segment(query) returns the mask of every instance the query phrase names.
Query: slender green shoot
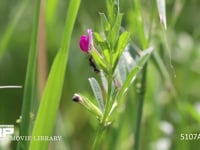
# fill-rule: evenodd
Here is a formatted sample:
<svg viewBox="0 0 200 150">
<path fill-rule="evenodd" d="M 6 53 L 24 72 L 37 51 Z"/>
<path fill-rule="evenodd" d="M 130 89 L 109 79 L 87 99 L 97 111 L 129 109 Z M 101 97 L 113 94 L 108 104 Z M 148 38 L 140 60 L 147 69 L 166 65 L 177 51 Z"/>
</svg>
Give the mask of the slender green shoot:
<svg viewBox="0 0 200 150">
<path fill-rule="evenodd" d="M 139 150 L 140 138 L 140 133 L 141 123 L 143 111 L 143 107 L 145 98 L 146 86 L 146 81 L 147 63 L 146 63 L 142 71 L 141 86 L 139 90 L 138 97 L 137 115 L 136 120 L 137 118 L 136 122 L 135 135 L 135 139 L 134 150 Z"/>
<path fill-rule="evenodd" d="M 31 106 L 34 95 L 34 91 L 36 87 L 36 72 L 37 54 L 37 46 L 38 28 L 39 21 L 40 7 L 40 0 L 37 0 L 36 5 L 36 9 L 35 13 L 33 30 L 30 48 L 29 53 L 27 69 L 26 76 L 25 84 L 24 89 L 24 93 L 22 109 L 22 118 L 20 126 L 20 130 L 19 135 L 22 136 L 27 136 L 29 135 L 30 117 Z M 18 142 L 18 150 L 25 149 L 25 150 L 28 149 L 28 141 L 24 140 Z"/>
</svg>

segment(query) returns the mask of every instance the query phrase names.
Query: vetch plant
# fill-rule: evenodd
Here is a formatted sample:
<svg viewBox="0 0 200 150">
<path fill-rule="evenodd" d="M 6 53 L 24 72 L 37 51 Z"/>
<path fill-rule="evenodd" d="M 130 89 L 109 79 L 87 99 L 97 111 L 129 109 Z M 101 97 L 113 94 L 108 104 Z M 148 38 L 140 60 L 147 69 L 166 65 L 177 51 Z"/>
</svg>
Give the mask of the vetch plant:
<svg viewBox="0 0 200 150">
<path fill-rule="evenodd" d="M 142 51 L 134 59 L 131 54 L 130 49 L 131 45 L 129 43 L 130 37 L 130 33 L 126 31 L 122 32 L 121 28 L 121 24 L 123 15 L 119 10 L 119 1 L 109 0 L 111 1 L 107 1 L 108 17 L 104 13 L 100 13 L 100 16 L 104 34 L 102 35 L 96 32 L 93 32 L 92 29 L 88 29 L 88 35 L 82 35 L 79 42 L 81 50 L 89 55 L 89 61 L 95 72 L 100 75 L 99 76 L 102 82 L 98 82 L 98 79 L 92 77 L 88 79 L 97 102 L 98 106 L 95 105 L 92 100 L 86 97 L 85 95 L 76 93 L 73 97 L 73 101 L 79 103 L 84 107 L 90 112 L 98 118 L 99 122 L 99 126 L 95 140 L 93 145 L 93 149 L 97 149 L 99 147 L 100 143 L 103 133 L 107 126 L 111 125 L 112 121 L 114 120 L 115 110 L 123 104 L 123 97 L 126 92 L 131 84 L 135 79 L 137 74 L 142 68 L 148 57 L 152 51 L 152 48 Z"/>
</svg>

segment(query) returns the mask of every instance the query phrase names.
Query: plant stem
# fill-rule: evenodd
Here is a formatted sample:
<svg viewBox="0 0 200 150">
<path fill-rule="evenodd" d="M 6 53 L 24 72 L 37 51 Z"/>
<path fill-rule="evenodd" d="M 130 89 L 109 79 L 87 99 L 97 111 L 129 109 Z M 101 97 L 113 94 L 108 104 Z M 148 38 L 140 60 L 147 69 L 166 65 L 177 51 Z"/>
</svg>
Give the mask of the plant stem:
<svg viewBox="0 0 200 150">
<path fill-rule="evenodd" d="M 109 113 L 110 107 L 111 103 L 110 105 L 111 100 L 110 97 L 111 99 L 112 83 L 112 74 L 110 70 L 110 73 L 108 75 L 108 89 L 106 103 L 104 112 L 102 121 L 101 122 L 97 130 L 97 132 L 94 143 L 93 144 L 93 148 L 91 149 L 96 150 L 97 148 L 98 147 L 99 147 L 103 133 L 104 130 L 107 122 L 107 118 Z"/>
<path fill-rule="evenodd" d="M 34 93 L 36 85 L 35 81 L 36 77 L 36 71 L 37 53 L 37 46 L 38 28 L 39 21 L 40 7 L 40 0 L 37 0 L 36 7 L 33 30 L 29 54 L 27 69 L 25 82 L 24 91 L 23 101 L 22 110 L 22 118 L 19 131 L 19 135 L 22 136 L 27 136 L 29 135 L 30 117 L 31 105 L 34 95 Z M 24 140 L 25 141 L 19 141 L 18 144 L 17 148 L 18 150 L 25 149 L 25 150 L 28 149 L 28 141 Z"/>
<path fill-rule="evenodd" d="M 97 150 L 98 149 L 103 135 L 104 127 L 100 124 L 99 128 L 98 129 L 96 134 L 94 143 L 93 144 L 92 150 Z"/>
<path fill-rule="evenodd" d="M 141 122 L 143 110 L 143 106 L 145 98 L 146 84 L 147 64 L 147 62 L 144 66 L 142 73 L 141 84 L 140 90 L 138 96 L 138 108 L 137 117 L 136 124 L 135 135 L 135 139 L 134 150 L 138 150 L 139 148 L 140 136 L 140 132 Z"/>
</svg>

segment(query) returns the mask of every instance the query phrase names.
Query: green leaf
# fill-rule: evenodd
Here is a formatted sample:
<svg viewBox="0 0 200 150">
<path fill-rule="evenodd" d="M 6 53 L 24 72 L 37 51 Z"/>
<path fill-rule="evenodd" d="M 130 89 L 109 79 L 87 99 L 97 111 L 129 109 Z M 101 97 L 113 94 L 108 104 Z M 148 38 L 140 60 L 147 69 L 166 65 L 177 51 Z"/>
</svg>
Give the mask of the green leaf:
<svg viewBox="0 0 200 150">
<path fill-rule="evenodd" d="M 121 86 L 122 85 L 126 78 L 127 74 L 127 70 L 125 60 L 126 59 L 122 56 L 124 55 L 122 55 L 119 60 L 118 63 L 117 67 L 115 71 L 117 75 L 118 78 L 117 79 L 121 82 Z"/>
<path fill-rule="evenodd" d="M 130 50 L 125 50 L 122 54 L 121 58 L 122 56 L 123 58 L 123 59 L 126 65 L 126 67 L 129 73 L 131 71 L 132 69 L 133 68 L 136 66 L 136 59 L 135 61 L 133 57 L 135 57 L 131 55 Z"/>
<path fill-rule="evenodd" d="M 153 50 L 153 47 L 151 47 L 147 49 L 139 52 L 138 54 L 134 56 L 136 58 L 132 58 L 134 57 L 130 54 L 130 49 L 129 51 L 125 51 L 123 54 L 123 57 L 125 57 L 126 66 L 129 66 L 127 67 L 129 71 L 129 72 L 136 66 L 142 67 L 144 64 L 148 59 Z"/>
<path fill-rule="evenodd" d="M 139 66 L 143 66 L 146 62 L 148 59 L 148 58 L 152 52 L 153 51 L 153 47 L 151 47 L 141 52 L 139 60 L 137 62 L 138 67 Z"/>
<path fill-rule="evenodd" d="M 147 48 L 148 44 L 148 38 L 146 37 L 145 28 L 144 22 L 141 11 L 140 2 L 139 0 L 134 0 L 134 4 L 135 10 L 133 14 L 133 20 L 135 20 L 135 26 L 136 24 L 135 28 L 137 28 L 134 30 L 138 32 L 138 34 L 142 48 L 143 49 Z"/>
<path fill-rule="evenodd" d="M 123 95 L 124 95 L 128 88 L 132 83 L 135 79 L 136 77 L 137 72 L 138 74 L 139 68 L 140 67 L 135 67 L 128 75 L 121 88 L 118 94 L 117 98 L 119 101 L 120 104 L 120 101 Z"/>
<path fill-rule="evenodd" d="M 98 67 L 102 69 L 106 72 L 107 72 L 106 64 L 105 63 L 103 57 L 99 54 L 97 50 L 91 50 L 90 53 L 92 56 L 94 60 Z"/>
<path fill-rule="evenodd" d="M 105 59 L 108 65 L 109 64 L 111 63 L 109 50 L 108 49 L 104 49 L 103 52 Z"/>
<path fill-rule="evenodd" d="M 97 43 L 101 48 L 101 50 L 109 49 L 109 45 L 108 47 L 107 41 L 105 41 L 99 33 L 95 32 L 92 34 L 94 35 L 94 39 L 95 43 Z"/>
<path fill-rule="evenodd" d="M 115 84 L 118 88 L 122 88 L 121 87 L 123 83 L 123 82 L 118 66 L 115 70 L 115 74 L 114 72 L 115 76 Z"/>
<path fill-rule="evenodd" d="M 41 2 L 42 1 L 38 0 L 36 2 L 36 8 L 34 19 L 34 23 L 31 40 L 30 48 L 29 52 L 27 69 L 26 73 L 26 77 L 25 82 L 23 99 L 22 110 L 21 115 L 22 113 L 22 118 L 19 131 L 19 135 L 22 136 L 27 136 L 29 135 L 30 119 L 31 106 L 35 93 L 34 93 L 36 90 L 36 72 L 37 66 L 36 68 L 37 60 L 37 46 L 38 28 L 39 24 L 40 6 Z M 20 150 L 21 150 L 23 146 L 24 149 L 28 149 L 28 141 L 24 140 L 25 141 L 19 141 L 18 146 L 17 144 L 17 149 Z M 7 36 L 8 40 L 11 35 L 13 29 L 15 25 L 12 25 L 10 29 Z M 16 20 L 14 18 L 14 22 L 17 23 L 17 17 Z"/>
<path fill-rule="evenodd" d="M 62 92 L 62 88 L 63 86 L 66 69 L 70 44 L 70 42 L 75 21 L 78 11 L 81 0 L 74 0 L 70 1 L 68 10 L 67 14 L 62 43 L 61 44 L 61 48 L 58 52 L 53 62 L 48 79 L 42 98 L 38 111 L 33 130 L 32 137 L 37 136 L 43 135 L 46 136 L 50 136 L 52 135 L 59 104 Z M 47 150 L 49 141 L 36 141 L 32 140 L 30 144 L 30 150 Z"/>
<path fill-rule="evenodd" d="M 109 21 L 112 27 L 114 25 L 116 18 L 119 13 L 119 1 L 113 0 L 106 0 L 106 4 L 107 8 Z"/>
<path fill-rule="evenodd" d="M 129 32 L 123 32 L 120 36 L 119 38 L 116 53 L 115 51 L 114 56 L 112 60 L 113 60 L 113 67 L 114 65 L 113 69 L 115 69 L 116 66 L 119 58 L 127 45 L 129 40 L 130 34 Z"/>
<path fill-rule="evenodd" d="M 127 45 L 129 40 L 130 34 L 130 33 L 125 31 L 125 32 L 122 33 L 119 38 L 117 47 L 117 51 L 119 54 L 120 56 L 121 54 Z"/>
<path fill-rule="evenodd" d="M 111 106 L 110 104 L 110 109 L 108 110 L 110 110 L 108 114 L 108 119 L 109 117 L 108 121 L 109 119 L 110 121 L 110 117 L 112 113 L 117 106 L 117 102 L 116 99 L 117 101 L 116 97 L 118 93 L 118 87 L 116 87 L 112 89 L 112 93 L 110 94 L 112 94 L 112 98 L 110 102 Z"/>
<path fill-rule="evenodd" d="M 101 69 L 100 71 L 100 75 L 101 79 L 104 89 L 106 92 L 107 94 L 108 90 L 108 82 L 103 71 Z"/>
<path fill-rule="evenodd" d="M 166 4 L 165 0 L 157 0 L 157 6 L 159 14 L 160 21 L 166 31 L 167 27 L 166 14 Z"/>
<path fill-rule="evenodd" d="M 128 44 L 126 48 L 127 52 L 128 50 L 129 52 L 133 58 L 134 59 L 138 58 L 140 56 L 141 50 L 141 49 L 134 45 Z"/>
<path fill-rule="evenodd" d="M 52 26 L 53 24 L 56 20 L 56 12 L 58 9 L 58 2 L 60 1 L 56 0 L 48 0 L 46 1 L 45 2 L 45 14 L 46 22 L 47 26 Z"/>
<path fill-rule="evenodd" d="M 103 38 L 102 37 L 99 33 L 95 32 L 93 32 L 94 38 L 94 39 L 97 43 L 101 43 L 104 42 Z"/>
<path fill-rule="evenodd" d="M 108 40 L 111 45 L 111 47 L 112 51 L 115 47 L 116 42 L 118 38 L 120 26 L 121 26 L 121 23 L 123 15 L 121 12 L 117 17 L 114 25 L 108 35 Z"/>
<path fill-rule="evenodd" d="M 100 16 L 101 22 L 105 32 L 106 34 L 109 30 L 110 32 L 111 27 L 107 19 L 107 18 L 104 13 L 100 13 Z"/>
<path fill-rule="evenodd" d="M 122 102 L 120 102 L 123 95 L 124 95 L 128 88 L 135 79 L 136 78 L 136 74 L 139 72 L 140 68 L 142 68 L 144 64 L 145 64 L 153 50 L 153 48 L 151 47 L 141 52 L 141 54 L 138 60 L 136 60 L 136 65 L 128 75 L 121 88 L 118 94 L 117 98 L 119 101 L 120 104 Z"/>
<path fill-rule="evenodd" d="M 43 135 L 49 136 L 53 133 L 52 132 L 54 125 L 58 107 L 61 96 L 62 88 L 64 80 L 65 71 L 66 59 L 66 54 L 62 53 L 62 50 L 60 49 L 57 54 L 52 66 L 44 92 L 41 101 L 38 112 L 33 131 L 32 136 L 36 136 Z M 36 141 L 32 140 L 30 146 L 30 150 L 40 149 L 43 150 L 47 149 L 48 145 L 48 141 Z M 46 126 L 48 123 L 48 127 Z M 49 115 L 48 116 L 48 117 L 45 116 Z"/>
<path fill-rule="evenodd" d="M 104 103 L 102 94 L 101 89 L 98 83 L 95 78 L 90 78 L 88 79 L 89 81 L 91 86 L 96 99 L 98 103 L 100 109 L 103 114 L 104 112 Z"/>
</svg>

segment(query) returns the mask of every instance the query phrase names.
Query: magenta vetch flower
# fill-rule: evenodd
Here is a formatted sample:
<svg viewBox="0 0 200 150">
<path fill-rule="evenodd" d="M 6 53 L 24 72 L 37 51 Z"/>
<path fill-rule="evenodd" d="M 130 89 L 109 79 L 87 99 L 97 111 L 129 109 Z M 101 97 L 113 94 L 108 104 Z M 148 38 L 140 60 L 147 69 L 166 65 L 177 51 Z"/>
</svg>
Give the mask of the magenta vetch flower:
<svg viewBox="0 0 200 150">
<path fill-rule="evenodd" d="M 86 35 L 82 35 L 80 38 L 79 45 L 81 50 L 84 52 L 88 53 L 90 49 L 91 50 L 93 47 L 93 42 L 92 31 L 93 30 L 89 29 L 87 30 L 88 34 L 86 37 Z"/>
<path fill-rule="evenodd" d="M 89 48 L 89 40 L 87 36 L 86 35 L 82 35 L 80 38 L 79 45 L 80 45 L 80 49 L 84 52 L 88 52 Z"/>
</svg>

